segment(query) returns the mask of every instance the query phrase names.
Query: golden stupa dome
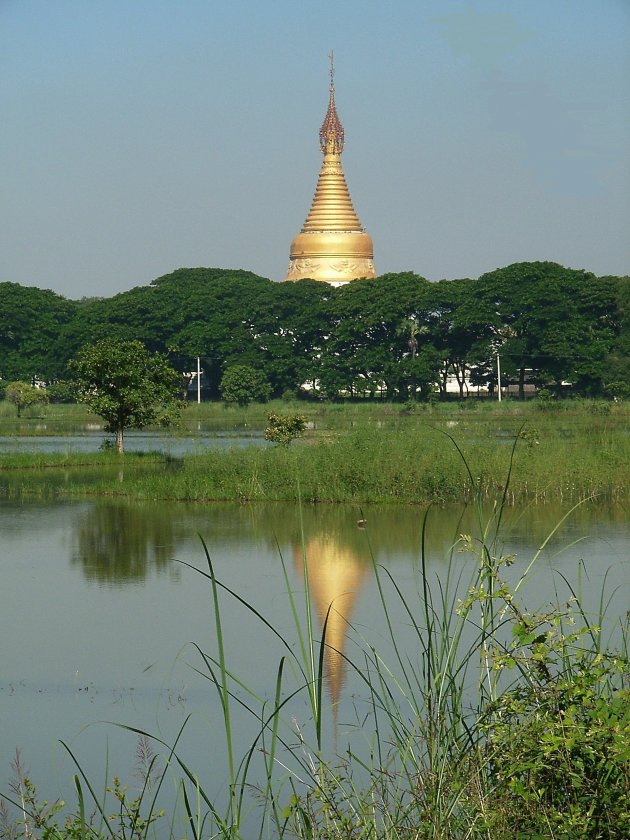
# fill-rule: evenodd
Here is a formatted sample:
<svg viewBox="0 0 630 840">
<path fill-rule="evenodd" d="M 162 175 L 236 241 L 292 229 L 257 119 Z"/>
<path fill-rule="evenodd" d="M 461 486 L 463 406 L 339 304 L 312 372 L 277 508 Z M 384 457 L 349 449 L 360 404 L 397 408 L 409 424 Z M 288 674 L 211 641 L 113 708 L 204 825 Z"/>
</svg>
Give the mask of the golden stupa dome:
<svg viewBox="0 0 630 840">
<path fill-rule="evenodd" d="M 328 109 L 319 134 L 323 160 L 311 209 L 301 230 L 291 243 L 289 269 L 285 280 L 292 281 L 307 278 L 328 282 L 337 285 L 361 278 L 375 277 L 372 239 L 364 230 L 354 209 L 344 175 L 340 158 L 344 144 L 344 131 L 336 111 L 333 76 L 334 72 L 331 53 L 330 87 Z"/>
<path fill-rule="evenodd" d="M 341 546 L 333 533 L 321 533 L 307 540 L 304 547 L 296 546 L 294 550 L 294 563 L 299 575 L 306 569 L 310 593 L 322 628 L 327 620 L 324 659 L 324 666 L 327 685 L 334 708 L 339 701 L 346 673 L 345 642 L 358 595 L 370 570 L 369 565 L 362 561 L 351 547 Z"/>
</svg>

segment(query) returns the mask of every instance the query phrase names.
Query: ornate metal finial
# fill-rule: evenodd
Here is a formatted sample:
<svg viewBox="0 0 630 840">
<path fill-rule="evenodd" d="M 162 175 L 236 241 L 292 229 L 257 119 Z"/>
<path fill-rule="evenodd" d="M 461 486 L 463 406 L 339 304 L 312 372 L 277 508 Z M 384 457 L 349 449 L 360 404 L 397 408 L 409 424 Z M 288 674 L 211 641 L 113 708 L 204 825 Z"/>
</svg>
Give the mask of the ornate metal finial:
<svg viewBox="0 0 630 840">
<path fill-rule="evenodd" d="M 334 81 L 334 56 L 332 50 L 328 56 L 330 63 L 330 80 L 329 103 L 327 112 L 319 133 L 320 145 L 321 149 L 324 154 L 341 153 L 344 145 L 344 131 L 336 111 Z"/>
</svg>

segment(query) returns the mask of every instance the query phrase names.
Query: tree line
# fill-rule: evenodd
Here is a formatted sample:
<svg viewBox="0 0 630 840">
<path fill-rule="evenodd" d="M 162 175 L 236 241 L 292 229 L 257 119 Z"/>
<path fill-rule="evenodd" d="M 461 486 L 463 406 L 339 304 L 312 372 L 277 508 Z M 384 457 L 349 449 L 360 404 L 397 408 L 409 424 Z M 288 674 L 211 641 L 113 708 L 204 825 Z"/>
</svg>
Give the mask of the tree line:
<svg viewBox="0 0 630 840">
<path fill-rule="evenodd" d="M 0 282 L 0 383 L 18 380 L 47 383 L 53 399 L 56 388 L 60 398 L 74 375 L 71 362 L 82 348 L 105 338 L 142 342 L 149 350 L 164 353 L 178 372 L 194 371 L 198 355 L 202 359 L 205 397 L 218 398 L 221 380 L 228 369 L 239 366 L 255 370 L 271 397 L 296 392 L 303 386 L 330 400 L 342 395 L 382 396 L 404 400 L 436 393 L 446 395 L 447 379 L 454 376 L 464 397 L 469 383 L 496 389 L 496 354 L 500 353 L 502 374 L 517 384 L 523 395 L 526 381 L 583 395 L 630 395 L 630 277 L 597 276 L 547 261 L 511 264 L 473 279 L 430 281 L 412 272 L 386 274 L 372 280 L 359 280 L 338 288 L 310 280 L 280 284 L 246 271 L 208 268 L 179 269 L 146 285 L 108 298 L 71 301 L 51 291 Z"/>
</svg>

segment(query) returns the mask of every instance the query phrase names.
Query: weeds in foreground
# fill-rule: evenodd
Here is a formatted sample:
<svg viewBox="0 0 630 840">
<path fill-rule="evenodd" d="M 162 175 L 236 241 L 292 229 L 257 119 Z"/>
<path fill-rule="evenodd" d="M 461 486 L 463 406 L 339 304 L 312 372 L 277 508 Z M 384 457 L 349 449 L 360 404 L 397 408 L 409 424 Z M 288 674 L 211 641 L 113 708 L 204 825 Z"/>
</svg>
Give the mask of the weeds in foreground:
<svg viewBox="0 0 630 840">
<path fill-rule="evenodd" d="M 208 571 L 194 570 L 209 581 L 214 618 L 215 650 L 198 647 L 196 670 L 218 696 L 225 745 L 227 796 L 217 799 L 211 794 L 212 780 L 200 778 L 179 753 L 178 740 L 169 746 L 144 731 L 130 730 L 141 737 L 144 786 L 138 799 L 128 800 L 125 788 L 116 781 L 107 794 L 120 804 L 113 821 L 81 771 L 75 776 L 78 807 L 64 823 L 58 822 L 61 804 L 39 803 L 34 789 L 23 781 L 11 799 L 19 812 L 16 823 L 7 819 L 4 837 L 79 837 L 144 838 L 151 835 L 196 838 L 295 837 L 306 840 L 495 840 L 499 838 L 581 840 L 627 839 L 630 814 L 630 676 L 627 624 L 621 623 L 609 644 L 602 639 L 607 606 L 604 594 L 595 620 L 585 612 L 568 580 L 564 598 L 533 612 L 523 602 L 523 588 L 538 559 L 538 552 L 516 580 L 510 579 L 512 558 L 501 550 L 502 518 L 510 481 L 510 474 L 492 515 L 484 519 L 479 495 L 476 533 L 458 535 L 444 576 L 428 567 L 424 547 L 431 521 L 430 510 L 423 517 L 417 591 L 412 593 L 374 560 L 374 573 L 388 636 L 385 652 L 350 626 L 359 653 L 351 657 L 335 649 L 362 688 L 358 712 L 360 737 L 338 754 L 326 751 L 323 734 L 328 723 L 322 701 L 326 656 L 332 646 L 328 630 L 337 608 L 332 601 L 318 636 L 311 611 L 307 551 L 304 547 L 304 602 L 287 586 L 296 639 L 290 643 L 263 612 L 218 580 L 204 544 Z M 224 637 L 222 612 L 238 608 L 247 611 L 282 652 L 268 691 L 262 692 L 236 672 Z M 178 793 L 176 809 L 169 821 L 157 821 L 159 793 L 167 776 L 173 776 Z M 247 750 L 238 755 L 236 714 L 249 716 L 255 733 Z M 307 697 L 308 718 L 297 723 L 295 700 Z M 401 614 L 414 639 L 411 646 L 398 638 Z M 89 794 L 93 816 L 87 817 L 84 790 Z M 159 773 L 153 748 L 165 755 Z"/>
<path fill-rule="evenodd" d="M 101 801 L 94 799 L 94 808 L 90 814 L 86 813 L 84 792 L 79 775 L 74 775 L 73 781 L 77 797 L 77 810 L 67 811 L 65 802 L 61 800 L 50 803 L 39 798 L 36 788 L 23 764 L 19 750 L 17 750 L 12 765 L 13 779 L 10 785 L 10 795 L 6 798 L 19 810 L 19 817 L 14 820 L 10 818 L 6 799 L 0 799 L 0 837 L 6 840 L 86 840 L 86 838 L 120 840 L 135 837 L 146 837 L 150 827 L 165 814 L 161 810 L 143 814 L 143 801 L 156 777 L 154 768 L 157 758 L 150 745 L 141 738 L 138 743 L 138 773 L 142 776 L 141 793 L 137 798 L 132 798 L 118 777 L 114 777 L 111 786 L 107 787 Z M 112 811 L 105 812 L 109 802 Z"/>
</svg>

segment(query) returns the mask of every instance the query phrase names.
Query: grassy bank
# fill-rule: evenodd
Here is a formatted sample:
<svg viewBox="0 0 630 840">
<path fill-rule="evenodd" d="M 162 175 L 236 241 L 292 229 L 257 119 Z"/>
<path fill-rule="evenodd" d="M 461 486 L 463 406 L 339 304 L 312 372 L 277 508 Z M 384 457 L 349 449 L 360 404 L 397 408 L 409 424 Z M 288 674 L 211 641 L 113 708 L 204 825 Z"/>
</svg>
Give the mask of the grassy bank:
<svg viewBox="0 0 630 840">
<path fill-rule="evenodd" d="M 593 420 L 606 418 L 610 423 L 630 425 L 630 402 L 613 403 L 609 401 L 580 399 L 541 402 L 534 400 L 523 402 L 511 398 L 501 402 L 471 398 L 466 400 L 429 403 L 391 403 L 367 400 L 341 403 L 315 402 L 301 400 L 285 401 L 276 400 L 263 404 L 255 403 L 245 407 L 227 405 L 220 402 L 188 403 L 178 424 L 168 431 L 172 435 L 232 430 L 264 430 L 269 413 L 298 413 L 305 416 L 315 431 L 339 431 L 366 424 L 406 427 L 419 419 L 438 422 L 449 419 L 456 421 L 500 423 L 513 421 L 543 423 L 545 418 L 564 425 L 586 425 Z M 103 419 L 88 412 L 84 406 L 60 404 L 38 405 L 25 409 L 21 418 L 17 418 L 15 406 L 0 400 L 0 436 L 44 436 L 52 434 L 75 434 L 87 431 L 96 432 L 103 429 Z"/>
<path fill-rule="evenodd" d="M 501 493 L 514 441 L 518 441 L 507 498 L 510 503 L 521 500 L 574 502 L 593 496 L 603 501 L 624 502 L 630 494 L 630 425 L 624 407 L 607 405 L 607 412 L 594 405 L 568 405 L 566 409 L 541 411 L 532 405 L 511 404 L 504 410 L 489 412 L 486 404 L 477 409 L 444 408 L 410 411 L 382 405 L 375 414 L 370 405 L 315 407 L 308 436 L 286 448 L 269 446 L 202 453 L 176 458 L 166 456 L 127 454 L 121 461 L 109 452 L 90 455 L 4 455 L 0 460 L 0 494 L 12 496 L 58 493 L 72 496 L 107 494 L 141 499 L 269 501 L 302 500 L 317 502 L 439 503 L 471 499 L 476 492 L 487 499 Z M 266 419 L 258 407 L 235 415 L 251 426 Z M 63 481 L 53 478 L 63 469 Z M 465 455 L 467 467 L 457 449 Z"/>
</svg>

